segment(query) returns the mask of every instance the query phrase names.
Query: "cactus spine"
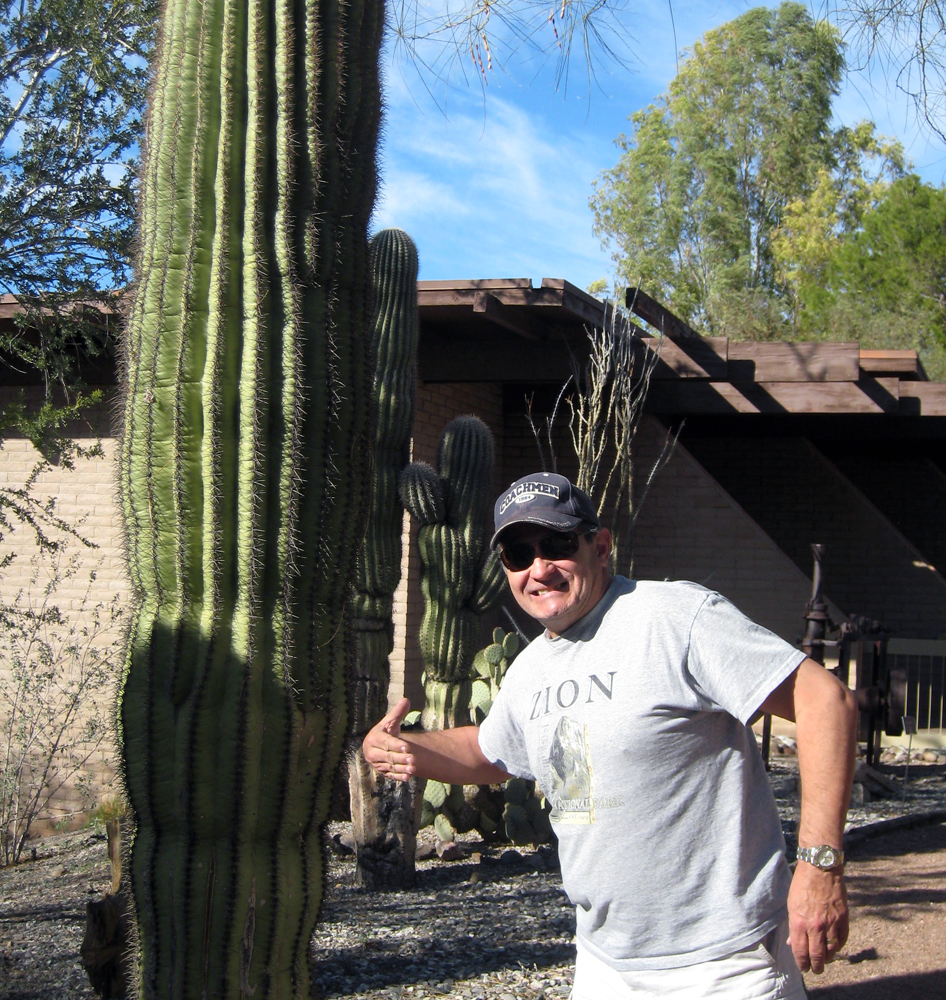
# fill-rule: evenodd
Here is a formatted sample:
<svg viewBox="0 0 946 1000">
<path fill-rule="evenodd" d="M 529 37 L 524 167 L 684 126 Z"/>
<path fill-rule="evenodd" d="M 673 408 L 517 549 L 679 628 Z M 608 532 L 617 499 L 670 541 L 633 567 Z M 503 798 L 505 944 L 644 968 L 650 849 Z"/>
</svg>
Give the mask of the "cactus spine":
<svg viewBox="0 0 946 1000">
<path fill-rule="evenodd" d="M 320 830 L 344 736 L 347 638 L 343 615 L 366 503 L 368 406 L 367 329 L 370 311 L 367 224 L 374 200 L 380 100 L 378 61 L 384 13 L 383 3 L 300 0 L 166 0 L 150 113 L 142 188 L 138 285 L 127 328 L 127 387 L 120 478 L 135 607 L 119 707 L 123 769 L 137 825 L 131 860 L 144 998 L 309 996 L 307 949 L 322 894 Z"/>
<path fill-rule="evenodd" d="M 421 720 L 425 730 L 442 729 L 468 724 L 472 680 L 471 669 L 478 643 L 478 617 L 497 601 L 506 583 L 500 560 L 488 549 L 493 441 L 488 427 L 476 416 L 461 416 L 448 423 L 438 444 L 437 471 L 424 463 L 412 463 L 403 471 L 400 482 L 401 501 L 421 526 L 418 535 L 422 567 L 422 588 L 426 604 L 419 638 L 425 667 L 425 706 Z"/>
<path fill-rule="evenodd" d="M 351 603 L 356 639 L 355 675 L 352 686 L 350 730 L 356 734 L 364 733 L 386 712 L 389 677 L 389 656 L 393 646 L 393 597 L 401 575 L 401 544 L 403 509 L 398 497 L 398 477 L 409 461 L 419 326 L 417 303 L 418 255 L 409 234 L 395 228 L 379 232 L 371 241 L 372 278 L 375 294 L 375 309 L 372 330 L 372 356 L 374 360 L 374 386 L 375 427 L 373 447 L 373 486 L 366 534 L 358 560 L 354 592 Z"/>
</svg>

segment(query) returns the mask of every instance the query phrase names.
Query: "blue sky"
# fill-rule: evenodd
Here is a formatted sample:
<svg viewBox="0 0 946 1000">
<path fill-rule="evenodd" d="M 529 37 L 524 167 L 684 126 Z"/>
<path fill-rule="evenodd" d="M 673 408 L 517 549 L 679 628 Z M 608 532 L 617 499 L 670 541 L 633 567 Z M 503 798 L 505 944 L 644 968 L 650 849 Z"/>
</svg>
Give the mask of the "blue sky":
<svg viewBox="0 0 946 1000">
<path fill-rule="evenodd" d="M 563 277 L 581 287 L 612 276 L 611 260 L 592 232 L 593 216 L 588 204 L 593 178 L 618 160 L 614 137 L 629 130 L 628 115 L 655 100 L 676 73 L 675 50 L 687 48 L 705 32 L 759 4 L 736 0 L 708 2 L 673 1 L 676 47 L 667 0 L 640 0 L 633 21 L 633 61 L 629 69 L 607 66 L 590 90 L 580 64 L 566 90 L 555 90 L 554 69 L 532 57 L 519 58 L 489 73 L 485 96 L 475 77 L 447 88 L 432 86 L 433 98 L 408 63 L 388 57 L 385 64 L 387 110 L 381 163 L 382 185 L 374 220 L 375 227 L 398 226 L 408 231 L 418 244 L 422 279 L 493 277 Z M 946 179 L 946 150 L 941 141 L 929 138 L 916 127 L 907 99 L 889 84 L 877 66 L 870 74 L 852 74 L 835 104 L 837 122 L 851 125 L 864 118 L 873 118 L 882 134 L 900 137 L 922 178 L 938 185 Z"/>
</svg>

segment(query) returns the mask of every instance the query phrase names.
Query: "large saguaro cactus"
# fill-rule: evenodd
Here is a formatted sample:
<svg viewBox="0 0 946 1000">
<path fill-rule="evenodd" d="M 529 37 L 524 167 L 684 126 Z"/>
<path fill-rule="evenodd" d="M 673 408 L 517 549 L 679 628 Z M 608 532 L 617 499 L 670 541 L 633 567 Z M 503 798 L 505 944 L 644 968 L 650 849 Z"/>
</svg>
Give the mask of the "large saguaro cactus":
<svg viewBox="0 0 946 1000">
<path fill-rule="evenodd" d="M 385 5 L 368 0 L 166 0 L 150 113 L 142 188 L 138 282 L 127 330 L 127 386 L 120 477 L 135 607 L 119 707 L 124 775 L 137 824 L 131 862 L 144 998 L 309 996 L 307 950 L 322 895 L 321 829 L 346 728 L 346 659 L 351 645 L 344 610 L 363 526 L 368 469 L 367 327 L 370 314 L 367 226 L 375 194 L 380 95 L 377 69 Z"/>
</svg>

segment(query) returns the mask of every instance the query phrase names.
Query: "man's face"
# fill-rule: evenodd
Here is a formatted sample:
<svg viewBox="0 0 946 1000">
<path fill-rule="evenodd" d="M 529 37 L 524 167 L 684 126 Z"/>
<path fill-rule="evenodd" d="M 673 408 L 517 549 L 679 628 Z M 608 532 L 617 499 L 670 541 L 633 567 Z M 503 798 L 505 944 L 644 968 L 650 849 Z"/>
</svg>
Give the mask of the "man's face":
<svg viewBox="0 0 946 1000">
<path fill-rule="evenodd" d="M 609 584 L 608 558 L 610 551 L 611 537 L 608 529 L 601 529 L 595 535 L 581 538 L 577 552 L 571 557 L 560 559 L 545 559 L 536 550 L 531 565 L 522 571 L 505 570 L 509 586 L 519 606 L 548 629 L 552 636 L 561 634 L 591 610 L 605 593 Z M 511 527 L 501 535 L 500 543 L 535 543 L 548 534 L 550 529 L 535 525 L 522 524 Z"/>
</svg>

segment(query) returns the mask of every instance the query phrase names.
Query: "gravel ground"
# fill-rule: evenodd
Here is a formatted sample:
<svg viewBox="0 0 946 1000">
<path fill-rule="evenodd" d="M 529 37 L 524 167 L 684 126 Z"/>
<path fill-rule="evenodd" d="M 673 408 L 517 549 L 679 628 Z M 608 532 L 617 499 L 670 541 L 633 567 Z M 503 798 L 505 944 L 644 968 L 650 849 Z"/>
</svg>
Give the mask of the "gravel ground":
<svg viewBox="0 0 946 1000">
<path fill-rule="evenodd" d="M 567 997 L 570 988 L 574 922 L 550 849 L 512 851 L 467 840 L 462 860 L 446 863 L 436 859 L 419 862 L 417 886 L 409 892 L 366 893 L 354 885 L 354 863 L 350 859 L 330 858 L 324 912 L 313 942 L 313 972 L 320 995 L 339 1000 L 403 1000 L 441 996 L 502 1000 Z M 36 858 L 0 872 L 0 1000 L 92 1000 L 94 995 L 78 959 L 85 923 L 85 903 L 109 889 L 105 833 L 92 829 L 36 842 Z M 852 843 L 859 842 L 851 868 L 852 899 L 864 912 L 857 912 L 851 945 L 822 982 L 809 980 L 810 987 L 832 986 L 823 1000 L 869 997 L 867 993 L 844 993 L 845 984 L 876 973 L 869 954 L 882 957 L 894 947 L 878 943 L 895 931 L 902 936 L 909 920 L 923 943 L 924 968 L 946 970 L 946 935 L 924 937 L 943 921 L 946 892 L 946 838 L 940 854 L 920 851 L 922 878 L 914 895 L 930 896 L 932 911 L 909 897 L 903 912 L 888 919 L 871 903 L 872 885 L 897 886 L 901 877 L 896 848 L 869 860 L 879 866 L 861 883 L 858 857 L 880 836 L 875 824 L 907 825 L 916 817 L 946 810 L 946 765 L 911 764 L 908 798 L 879 800 L 854 807 L 849 816 Z M 770 774 L 791 852 L 797 823 L 797 770 L 794 758 L 775 756 Z M 902 987 L 885 995 L 904 999 L 945 995 L 941 990 L 913 993 Z M 902 767 L 880 766 L 887 775 L 902 776 Z M 882 840 L 915 835 L 908 830 Z"/>
</svg>

